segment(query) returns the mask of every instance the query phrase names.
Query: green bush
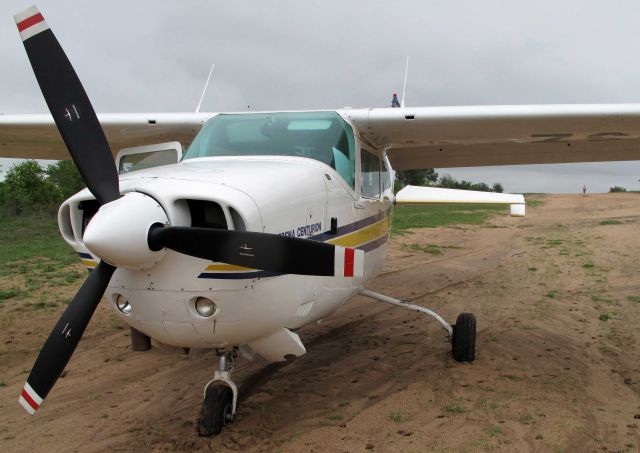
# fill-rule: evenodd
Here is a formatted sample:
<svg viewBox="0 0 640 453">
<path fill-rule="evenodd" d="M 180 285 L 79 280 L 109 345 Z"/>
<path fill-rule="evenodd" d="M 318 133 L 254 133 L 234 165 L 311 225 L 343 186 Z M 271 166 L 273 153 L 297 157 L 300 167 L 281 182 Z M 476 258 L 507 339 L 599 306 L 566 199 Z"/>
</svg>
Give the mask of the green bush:
<svg viewBox="0 0 640 453">
<path fill-rule="evenodd" d="M 35 160 L 26 160 L 12 166 L 7 172 L 4 180 L 0 182 L 0 210 L 1 214 L 18 216 L 45 213 L 53 214 L 57 212 L 58 206 L 66 199 L 83 188 L 84 184 L 77 169 L 72 161 L 60 161 L 44 169 Z"/>
</svg>

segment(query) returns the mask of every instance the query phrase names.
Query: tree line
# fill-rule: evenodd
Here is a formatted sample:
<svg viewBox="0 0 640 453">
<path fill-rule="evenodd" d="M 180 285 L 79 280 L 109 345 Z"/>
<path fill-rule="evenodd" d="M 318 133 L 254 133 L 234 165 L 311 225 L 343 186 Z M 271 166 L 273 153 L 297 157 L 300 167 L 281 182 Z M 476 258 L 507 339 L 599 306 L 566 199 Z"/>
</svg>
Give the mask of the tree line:
<svg viewBox="0 0 640 453">
<path fill-rule="evenodd" d="M 85 187 L 84 183 L 76 167 L 72 161 L 60 161 L 43 168 L 35 160 L 27 160 L 14 165 L 6 172 L 4 180 L 0 182 L 0 213 L 12 215 L 18 215 L 47 212 L 55 213 L 59 205 L 66 199 Z M 396 191 L 407 185 L 426 185 L 438 187 L 503 193 L 503 188 L 500 183 L 496 183 L 491 187 L 484 183 L 473 183 L 465 180 L 459 181 L 448 175 L 440 176 L 432 168 L 423 170 L 412 170 L 398 171 L 396 175 Z"/>
<path fill-rule="evenodd" d="M 406 185 L 428 186 L 444 188 L 490 192 L 502 193 L 504 189 L 501 183 L 497 182 L 490 186 L 484 182 L 476 183 L 464 180 L 459 181 L 449 175 L 439 176 L 437 172 L 433 169 L 424 169 L 422 170 L 402 170 L 396 172 L 396 181 L 395 190 L 396 192 Z"/>
<path fill-rule="evenodd" d="M 4 180 L 0 181 L 0 211 L 5 215 L 19 215 L 41 213 L 55 213 L 62 202 L 85 186 L 79 173 L 72 161 L 60 161 L 43 168 L 35 160 L 27 160 L 12 166 L 5 174 Z"/>
</svg>

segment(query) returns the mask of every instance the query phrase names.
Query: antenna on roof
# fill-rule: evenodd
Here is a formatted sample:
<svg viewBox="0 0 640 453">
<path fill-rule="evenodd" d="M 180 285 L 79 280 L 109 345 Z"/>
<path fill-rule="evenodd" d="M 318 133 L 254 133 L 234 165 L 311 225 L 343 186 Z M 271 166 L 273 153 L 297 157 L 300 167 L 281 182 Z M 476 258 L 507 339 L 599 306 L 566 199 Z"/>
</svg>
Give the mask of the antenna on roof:
<svg viewBox="0 0 640 453">
<path fill-rule="evenodd" d="M 212 64 L 210 71 L 208 76 L 203 90 L 195 111 L 197 113 L 201 112 L 200 111 L 201 105 L 205 94 L 212 75 L 214 68 L 215 64 Z"/>
<path fill-rule="evenodd" d="M 404 81 L 402 94 L 401 107 L 405 107 L 405 100 L 406 86 L 408 73 L 409 61 L 409 56 L 407 56 L 406 59 L 406 64 Z"/>
</svg>

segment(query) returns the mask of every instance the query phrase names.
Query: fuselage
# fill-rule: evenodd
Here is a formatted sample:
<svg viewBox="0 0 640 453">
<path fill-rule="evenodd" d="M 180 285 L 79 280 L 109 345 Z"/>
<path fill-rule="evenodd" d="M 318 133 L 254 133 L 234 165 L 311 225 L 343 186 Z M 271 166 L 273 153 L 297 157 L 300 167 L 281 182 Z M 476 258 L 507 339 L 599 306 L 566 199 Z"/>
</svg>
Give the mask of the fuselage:
<svg viewBox="0 0 640 453">
<path fill-rule="evenodd" d="M 201 137 L 206 124 L 181 163 L 132 172 L 120 176 L 120 193 L 140 192 L 156 200 L 173 226 L 194 226 L 263 232 L 316 240 L 365 250 L 364 277 L 321 277 L 290 274 L 280 275 L 192 257 L 168 250 L 158 264 L 143 270 L 118 268 L 104 296 L 123 319 L 134 328 L 162 343 L 181 347 L 224 348 L 252 343 L 283 329 L 294 329 L 327 316 L 344 303 L 380 272 L 386 252 L 392 202 L 391 175 L 382 152 L 360 141 L 346 120 L 333 113 L 331 127 L 340 122 L 343 129 L 339 136 L 346 158 L 337 155 L 337 145 L 321 151 L 323 120 L 301 114 L 274 119 L 266 117 L 270 127 L 286 127 L 285 138 L 293 131 L 297 141 L 294 145 L 282 138 L 278 143 L 295 150 L 271 155 L 272 142 L 241 155 L 223 148 L 228 155 L 189 155 L 194 145 L 213 138 Z M 95 267 L 98 259 L 82 242 L 82 233 L 96 208 L 90 193 L 85 189 L 65 202 L 58 213 L 62 235 L 78 253 L 88 268 Z M 198 297 L 205 297 L 216 303 L 215 315 L 202 317 L 194 307 Z M 215 125 L 219 137 L 221 127 L 231 130 L 237 127 L 232 118 L 223 118 L 227 123 Z M 124 312 L 117 307 L 118 298 L 127 299 L 131 309 Z M 265 131 L 263 124 L 260 129 L 271 139 L 277 132 Z M 305 142 L 305 126 L 313 138 Z M 265 121 L 264 114 L 255 121 Z M 249 122 L 244 116 L 241 125 Z M 344 134 L 351 134 L 345 142 Z"/>
</svg>

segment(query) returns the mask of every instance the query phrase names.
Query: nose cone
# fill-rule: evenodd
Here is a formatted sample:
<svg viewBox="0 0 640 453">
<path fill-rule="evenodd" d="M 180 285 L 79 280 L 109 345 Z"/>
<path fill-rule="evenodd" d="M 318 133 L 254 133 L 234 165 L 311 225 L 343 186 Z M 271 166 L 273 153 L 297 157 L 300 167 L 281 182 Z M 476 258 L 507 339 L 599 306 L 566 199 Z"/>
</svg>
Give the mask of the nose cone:
<svg viewBox="0 0 640 453">
<path fill-rule="evenodd" d="M 102 206 L 92 219 L 86 228 L 83 238 L 84 243 L 90 251 L 108 263 L 114 266 L 139 270 L 151 267 L 158 263 L 164 256 L 167 250 L 153 251 L 149 248 L 147 238 L 150 227 L 154 224 L 159 223 L 164 225 L 168 224 L 168 217 L 163 209 L 156 200 L 146 195 L 135 192 L 131 192 L 116 200 Z"/>
</svg>

